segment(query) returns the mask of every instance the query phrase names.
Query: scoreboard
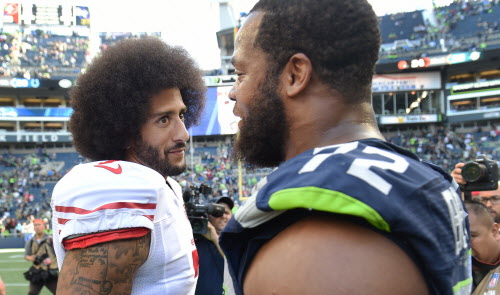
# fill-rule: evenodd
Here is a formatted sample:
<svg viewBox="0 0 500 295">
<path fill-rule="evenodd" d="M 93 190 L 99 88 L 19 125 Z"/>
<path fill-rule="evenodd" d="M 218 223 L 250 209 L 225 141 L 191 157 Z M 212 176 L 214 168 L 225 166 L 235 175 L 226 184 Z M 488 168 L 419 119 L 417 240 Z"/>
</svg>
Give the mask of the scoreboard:
<svg viewBox="0 0 500 295">
<path fill-rule="evenodd" d="M 21 24 L 28 25 L 47 25 L 70 26 L 90 26 L 90 13 L 87 6 L 78 6 L 67 4 L 55 4 L 47 3 L 43 4 L 21 3 L 6 3 L 4 6 L 3 23 Z"/>
</svg>

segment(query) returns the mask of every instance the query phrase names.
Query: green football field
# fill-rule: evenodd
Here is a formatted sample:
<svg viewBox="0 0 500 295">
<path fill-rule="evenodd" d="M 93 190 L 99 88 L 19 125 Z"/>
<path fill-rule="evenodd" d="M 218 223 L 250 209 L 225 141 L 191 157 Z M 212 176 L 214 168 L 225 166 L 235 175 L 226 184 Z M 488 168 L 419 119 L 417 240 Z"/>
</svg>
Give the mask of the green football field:
<svg viewBox="0 0 500 295">
<path fill-rule="evenodd" d="M 24 259 L 24 249 L 0 249 L 0 274 L 6 286 L 7 295 L 24 295 L 28 294 L 29 286 L 29 282 L 24 278 L 23 273 L 28 270 L 31 265 L 32 264 Z M 45 295 L 52 294 L 45 286 L 40 294 Z"/>
</svg>

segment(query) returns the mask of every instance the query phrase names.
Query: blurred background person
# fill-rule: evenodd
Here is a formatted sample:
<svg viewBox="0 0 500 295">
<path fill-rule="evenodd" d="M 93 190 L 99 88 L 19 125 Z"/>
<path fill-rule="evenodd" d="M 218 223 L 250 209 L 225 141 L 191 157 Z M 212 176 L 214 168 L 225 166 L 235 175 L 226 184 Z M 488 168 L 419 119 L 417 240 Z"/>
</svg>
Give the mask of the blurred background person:
<svg viewBox="0 0 500 295">
<path fill-rule="evenodd" d="M 33 221 L 35 234 L 31 239 L 26 242 L 25 249 L 25 259 L 33 263 L 28 272 L 30 274 L 26 278 L 30 280 L 29 295 L 35 295 L 40 293 L 44 285 L 54 294 L 56 293 L 58 274 L 58 270 L 57 261 L 54 250 L 52 237 L 45 233 L 45 222 L 40 219 L 36 219 Z"/>
<path fill-rule="evenodd" d="M 500 243 L 499 224 L 494 222 L 493 218 L 488 209 L 485 205 L 475 200 L 464 202 L 469 216 L 472 254 L 473 258 L 473 295 L 499 294 L 494 292 L 500 292 L 499 275 L 500 277 Z"/>
<path fill-rule="evenodd" d="M 198 295 L 216 295 L 224 294 L 223 291 L 224 257 L 218 241 L 221 232 L 231 217 L 234 204 L 233 200 L 228 197 L 216 197 L 206 201 L 209 202 L 224 205 L 225 209 L 223 215 L 219 217 L 208 215 L 209 222 L 208 223 L 207 233 L 202 235 L 195 235 L 195 243 L 198 251 L 199 259 L 199 276 L 195 294 Z"/>
<path fill-rule="evenodd" d="M 488 208 L 494 219 L 496 223 L 500 223 L 500 180 L 499 182 L 499 186 L 496 190 L 486 191 L 479 191 L 471 192 L 472 196 L 472 199 L 476 200 L 484 204 Z M 464 186 L 467 182 L 463 178 L 461 173 L 463 167 L 466 163 L 460 162 L 455 165 L 455 169 L 451 173 L 451 174 L 457 183 Z"/>
</svg>

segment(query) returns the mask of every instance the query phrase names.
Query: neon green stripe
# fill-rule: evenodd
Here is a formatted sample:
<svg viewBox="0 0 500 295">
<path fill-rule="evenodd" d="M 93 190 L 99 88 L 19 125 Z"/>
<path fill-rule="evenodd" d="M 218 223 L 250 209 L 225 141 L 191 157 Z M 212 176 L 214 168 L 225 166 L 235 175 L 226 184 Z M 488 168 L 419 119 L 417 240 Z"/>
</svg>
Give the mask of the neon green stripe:
<svg viewBox="0 0 500 295">
<path fill-rule="evenodd" d="M 472 284 L 472 278 L 469 278 L 463 281 L 458 282 L 453 288 L 453 293 L 458 293 L 462 288 L 467 287 Z"/>
<path fill-rule="evenodd" d="M 364 219 L 378 229 L 388 232 L 390 232 L 390 226 L 375 210 L 366 204 L 352 197 L 337 191 L 315 187 L 301 187 L 299 188 L 292 188 L 281 190 L 271 195 L 269 202 L 269 206 L 274 210 L 286 210 L 296 208 L 304 208 L 346 215 L 350 215 L 360 217 Z"/>
</svg>

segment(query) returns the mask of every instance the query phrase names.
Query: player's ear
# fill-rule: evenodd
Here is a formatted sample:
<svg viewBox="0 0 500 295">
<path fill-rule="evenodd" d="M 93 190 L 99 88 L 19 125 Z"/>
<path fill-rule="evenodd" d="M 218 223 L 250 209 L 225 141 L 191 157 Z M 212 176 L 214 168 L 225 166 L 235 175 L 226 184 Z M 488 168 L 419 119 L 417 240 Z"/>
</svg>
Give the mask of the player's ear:
<svg viewBox="0 0 500 295">
<path fill-rule="evenodd" d="M 301 53 L 297 53 L 292 56 L 284 68 L 282 74 L 282 84 L 283 89 L 289 97 L 293 97 L 297 95 L 303 91 L 308 85 L 311 79 L 313 71 L 312 65 L 310 60 L 305 54 Z"/>
<path fill-rule="evenodd" d="M 497 241 L 500 240 L 500 235 L 499 231 L 500 229 L 500 225 L 498 223 L 494 223 L 492 226 L 491 231 L 493 236 Z"/>
</svg>

